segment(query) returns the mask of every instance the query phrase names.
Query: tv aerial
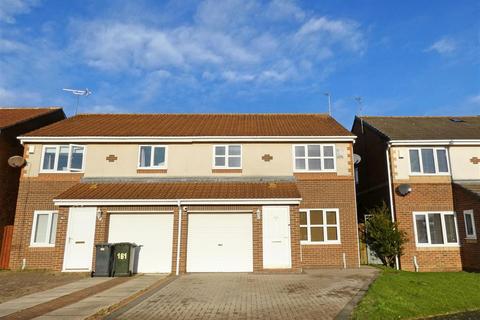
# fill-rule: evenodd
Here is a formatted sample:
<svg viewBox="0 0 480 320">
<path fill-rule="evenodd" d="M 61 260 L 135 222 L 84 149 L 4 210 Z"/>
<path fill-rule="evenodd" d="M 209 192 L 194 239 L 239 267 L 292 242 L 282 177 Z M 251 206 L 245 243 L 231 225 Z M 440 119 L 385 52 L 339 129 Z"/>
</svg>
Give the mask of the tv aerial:
<svg viewBox="0 0 480 320">
<path fill-rule="evenodd" d="M 87 88 L 83 89 L 85 90 L 78 89 L 74 89 L 64 88 L 61 90 L 68 92 L 69 92 L 75 96 L 76 96 L 76 102 L 75 111 L 75 115 L 76 115 L 78 110 L 79 104 L 79 100 L 81 96 L 85 96 L 84 97 L 91 95 L 93 93 Z"/>
</svg>

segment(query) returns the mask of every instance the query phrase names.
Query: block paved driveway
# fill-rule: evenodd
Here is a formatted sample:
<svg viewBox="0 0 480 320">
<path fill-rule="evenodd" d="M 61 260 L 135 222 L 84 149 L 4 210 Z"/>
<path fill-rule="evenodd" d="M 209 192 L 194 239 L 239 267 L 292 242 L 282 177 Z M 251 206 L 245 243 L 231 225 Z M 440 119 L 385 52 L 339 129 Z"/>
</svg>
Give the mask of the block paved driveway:
<svg viewBox="0 0 480 320">
<path fill-rule="evenodd" d="M 336 270 L 331 269 L 309 270 L 302 274 L 269 274 L 225 273 L 188 274 L 180 277 L 137 304 L 123 309 L 111 316 L 116 319 L 333 319 L 359 291 L 363 287 L 372 281 L 378 270 L 371 268 Z"/>
</svg>

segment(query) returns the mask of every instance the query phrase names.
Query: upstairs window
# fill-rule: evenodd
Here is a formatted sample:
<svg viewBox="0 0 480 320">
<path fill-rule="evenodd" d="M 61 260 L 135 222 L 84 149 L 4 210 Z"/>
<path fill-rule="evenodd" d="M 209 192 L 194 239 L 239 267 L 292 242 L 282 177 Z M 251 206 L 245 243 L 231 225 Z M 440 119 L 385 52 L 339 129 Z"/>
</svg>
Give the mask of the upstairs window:
<svg viewBox="0 0 480 320">
<path fill-rule="evenodd" d="M 242 168 L 241 167 L 242 150 L 241 145 L 215 145 L 214 148 L 214 168 L 238 169 Z"/>
<path fill-rule="evenodd" d="M 466 238 L 469 239 L 477 239 L 475 223 L 473 210 L 466 210 L 462 213 L 464 214 L 464 218 L 466 234 Z"/>
<path fill-rule="evenodd" d="M 409 149 L 410 165 L 410 172 L 413 174 L 449 174 L 449 169 L 446 150 L 445 148 L 415 148 L 413 149 Z"/>
<path fill-rule="evenodd" d="M 431 212 L 424 213 L 416 212 L 414 214 L 414 226 L 416 237 L 416 243 L 417 247 L 426 246 L 458 246 L 458 241 L 457 224 L 455 214 L 452 212 L 441 213 Z"/>
<path fill-rule="evenodd" d="M 43 151 L 42 162 L 41 167 L 41 171 L 46 172 L 79 172 L 84 170 L 84 164 L 85 148 L 84 146 L 69 144 L 71 145 L 48 145 L 44 146 Z"/>
<path fill-rule="evenodd" d="M 57 225 L 58 215 L 57 211 L 35 211 L 34 214 L 33 224 L 31 237 L 31 241 L 30 245 L 40 247 L 49 247 L 54 246 L 55 242 Z"/>
<path fill-rule="evenodd" d="M 302 171 L 333 172 L 336 170 L 335 155 L 335 145 L 328 145 L 311 144 L 307 145 L 294 145 L 294 165 L 295 171 Z"/>
<path fill-rule="evenodd" d="M 165 146 L 161 146 L 141 145 L 139 149 L 139 162 L 138 167 L 144 169 L 153 169 L 166 168 L 166 156 L 167 150 Z"/>
</svg>

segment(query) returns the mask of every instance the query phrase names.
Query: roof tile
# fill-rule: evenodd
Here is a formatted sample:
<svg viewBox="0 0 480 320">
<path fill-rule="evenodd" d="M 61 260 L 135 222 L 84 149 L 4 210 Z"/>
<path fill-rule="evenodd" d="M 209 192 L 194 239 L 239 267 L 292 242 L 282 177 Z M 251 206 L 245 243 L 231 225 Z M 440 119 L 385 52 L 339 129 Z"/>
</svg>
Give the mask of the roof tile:
<svg viewBox="0 0 480 320">
<path fill-rule="evenodd" d="M 229 136 L 351 136 L 353 135 L 330 116 L 322 114 L 83 114 L 52 124 L 29 133 L 25 136 L 71 137 L 123 137 L 127 136 L 140 137 L 147 137 L 154 136 L 158 137 Z"/>
<path fill-rule="evenodd" d="M 12 108 L 0 107 L 0 130 L 32 119 L 58 110 L 62 108 L 54 108 L 56 107 L 48 108 Z"/>
<path fill-rule="evenodd" d="M 424 117 L 396 117 L 374 116 L 361 116 L 363 122 L 376 129 L 391 140 L 439 140 L 462 139 L 480 139 L 480 116 L 472 116 L 458 117 L 454 116 Z M 461 121 L 452 121 L 454 118 Z"/>
<path fill-rule="evenodd" d="M 85 199 L 104 200 L 108 199 L 123 200 L 143 200 L 164 199 L 168 200 L 179 199 L 279 199 L 299 199 L 301 196 L 294 182 L 274 182 L 264 183 L 242 182 L 176 182 L 154 183 L 78 183 L 55 198 L 59 200 L 74 200 Z"/>
</svg>

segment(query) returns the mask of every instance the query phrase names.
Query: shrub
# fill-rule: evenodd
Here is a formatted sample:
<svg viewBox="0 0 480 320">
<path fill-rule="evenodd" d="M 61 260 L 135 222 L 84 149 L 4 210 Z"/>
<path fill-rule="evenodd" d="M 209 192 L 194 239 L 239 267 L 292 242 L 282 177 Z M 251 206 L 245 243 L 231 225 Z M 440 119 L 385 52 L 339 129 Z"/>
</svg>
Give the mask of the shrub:
<svg viewBox="0 0 480 320">
<path fill-rule="evenodd" d="M 403 255 L 403 246 L 407 239 L 406 233 L 398 228 L 397 224 L 391 221 L 390 210 L 384 201 L 382 204 L 373 208 L 367 210 L 368 217 L 365 222 L 365 234 L 367 243 L 370 248 L 386 267 L 395 267 L 395 257 Z"/>
</svg>

